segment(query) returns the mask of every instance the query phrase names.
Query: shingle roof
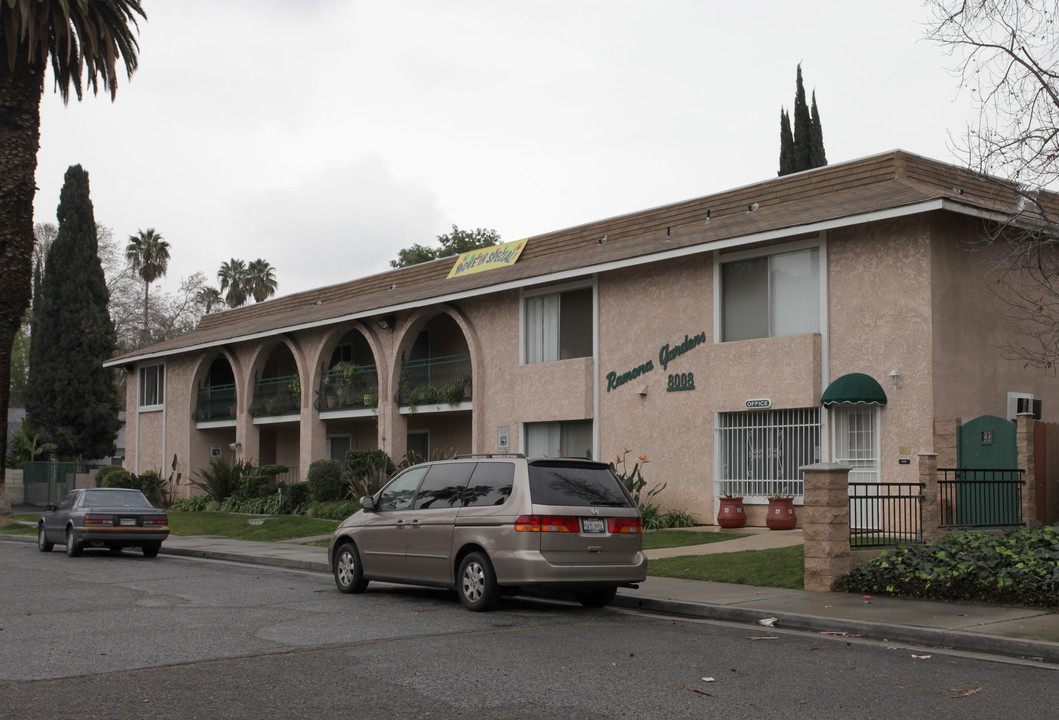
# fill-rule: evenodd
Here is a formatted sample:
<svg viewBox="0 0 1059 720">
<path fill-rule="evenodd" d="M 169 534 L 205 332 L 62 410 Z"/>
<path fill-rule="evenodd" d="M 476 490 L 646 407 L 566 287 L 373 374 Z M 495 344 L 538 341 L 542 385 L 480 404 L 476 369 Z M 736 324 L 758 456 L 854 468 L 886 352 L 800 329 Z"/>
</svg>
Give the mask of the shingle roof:
<svg viewBox="0 0 1059 720">
<path fill-rule="evenodd" d="M 206 315 L 193 332 L 116 357 L 106 364 L 116 365 L 205 346 L 373 313 L 383 314 L 390 308 L 430 302 L 436 299 L 513 283 L 525 285 L 558 273 L 584 269 L 586 274 L 607 263 L 661 259 L 677 251 L 708 250 L 718 242 L 788 231 L 793 234 L 817 224 L 918 205 L 937 200 L 988 212 L 1012 213 L 1016 195 L 1010 184 L 899 150 L 859 160 L 811 170 L 707 196 L 594 222 L 530 238 L 518 261 L 512 266 L 447 280 L 455 258 L 451 257 L 294 294 L 224 312 Z"/>
</svg>

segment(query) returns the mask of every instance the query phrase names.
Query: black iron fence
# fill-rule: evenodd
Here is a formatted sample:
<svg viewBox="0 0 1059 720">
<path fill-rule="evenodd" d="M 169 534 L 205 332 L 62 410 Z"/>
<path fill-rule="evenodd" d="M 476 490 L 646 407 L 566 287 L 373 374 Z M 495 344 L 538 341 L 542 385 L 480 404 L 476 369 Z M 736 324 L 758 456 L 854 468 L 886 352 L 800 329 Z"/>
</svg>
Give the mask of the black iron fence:
<svg viewBox="0 0 1059 720">
<path fill-rule="evenodd" d="M 1020 469 L 998 469 L 938 468 L 944 478 L 939 480 L 939 527 L 960 529 L 1018 527 L 1025 526 L 1022 511 L 1023 490 L 1025 485 L 1024 471 Z"/>
<path fill-rule="evenodd" d="M 852 549 L 890 546 L 923 542 L 923 523 L 922 502 L 924 498 L 925 483 L 864 482 L 849 482 L 850 544 Z"/>
</svg>

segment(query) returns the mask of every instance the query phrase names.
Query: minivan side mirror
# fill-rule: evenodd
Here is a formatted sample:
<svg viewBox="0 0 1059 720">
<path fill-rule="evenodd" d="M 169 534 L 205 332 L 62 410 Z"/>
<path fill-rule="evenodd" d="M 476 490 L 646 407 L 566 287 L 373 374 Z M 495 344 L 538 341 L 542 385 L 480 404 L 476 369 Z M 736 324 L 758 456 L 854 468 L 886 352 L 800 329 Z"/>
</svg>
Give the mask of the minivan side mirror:
<svg viewBox="0 0 1059 720">
<path fill-rule="evenodd" d="M 376 512 L 376 507 L 374 499 L 370 496 L 365 496 L 360 498 L 360 504 L 362 509 L 366 512 Z"/>
</svg>

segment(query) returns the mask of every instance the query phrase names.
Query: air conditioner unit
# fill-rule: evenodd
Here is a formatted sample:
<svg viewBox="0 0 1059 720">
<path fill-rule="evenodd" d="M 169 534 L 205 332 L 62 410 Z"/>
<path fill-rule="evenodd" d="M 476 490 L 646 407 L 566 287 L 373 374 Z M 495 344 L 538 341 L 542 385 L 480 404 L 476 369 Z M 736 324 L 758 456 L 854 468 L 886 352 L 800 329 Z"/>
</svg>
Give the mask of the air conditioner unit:
<svg viewBox="0 0 1059 720">
<path fill-rule="evenodd" d="M 1016 399 L 1016 414 L 1032 413 L 1034 420 L 1041 420 L 1042 401 L 1040 399 L 1021 397 Z"/>
</svg>

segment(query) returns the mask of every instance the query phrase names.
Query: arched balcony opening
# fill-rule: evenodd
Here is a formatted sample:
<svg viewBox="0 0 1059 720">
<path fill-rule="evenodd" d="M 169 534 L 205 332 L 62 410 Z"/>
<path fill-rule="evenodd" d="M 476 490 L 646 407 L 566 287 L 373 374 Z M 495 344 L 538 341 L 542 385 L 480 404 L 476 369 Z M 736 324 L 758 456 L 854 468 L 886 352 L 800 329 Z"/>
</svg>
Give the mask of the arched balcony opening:
<svg viewBox="0 0 1059 720">
<path fill-rule="evenodd" d="M 299 415 L 301 406 L 301 384 L 297 364 L 291 351 L 286 345 L 281 343 L 272 350 L 264 364 L 260 373 L 255 376 L 253 399 L 249 407 L 249 413 L 256 419 L 282 416 Z"/>
<path fill-rule="evenodd" d="M 227 357 L 220 353 L 211 362 L 204 377 L 198 384 L 196 391 L 196 400 L 192 415 L 196 423 L 230 422 L 234 424 L 238 409 L 238 402 L 234 371 Z"/>
<path fill-rule="evenodd" d="M 320 412 L 328 412 L 377 409 L 379 400 L 379 380 L 376 362 L 368 342 L 358 330 L 352 330 L 339 340 L 331 354 L 330 360 L 322 369 L 315 405 Z"/>
<path fill-rule="evenodd" d="M 468 409 L 472 396 L 472 364 L 466 339 L 456 321 L 447 314 L 438 314 L 427 322 L 418 334 L 410 347 L 402 356 L 398 390 L 395 400 L 399 405 L 412 411 L 422 407 L 440 410 L 446 407 Z"/>
</svg>

